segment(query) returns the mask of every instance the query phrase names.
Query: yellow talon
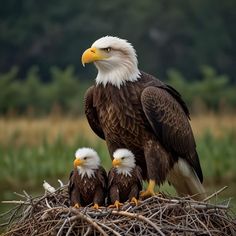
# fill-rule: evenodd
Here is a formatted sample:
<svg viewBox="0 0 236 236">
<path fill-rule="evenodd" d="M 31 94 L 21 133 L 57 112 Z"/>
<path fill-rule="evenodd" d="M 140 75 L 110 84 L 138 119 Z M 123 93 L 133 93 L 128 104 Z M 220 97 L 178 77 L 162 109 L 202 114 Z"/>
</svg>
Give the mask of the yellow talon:
<svg viewBox="0 0 236 236">
<path fill-rule="evenodd" d="M 155 195 L 156 194 L 152 191 L 147 190 L 142 192 L 141 191 L 140 197 L 141 195 L 141 198 L 145 199 L 151 197 Z"/>
<path fill-rule="evenodd" d="M 79 202 L 78 204 L 77 202 L 74 206 L 74 208 L 80 208 Z"/>
<path fill-rule="evenodd" d="M 114 204 L 107 206 L 110 208 L 116 208 L 117 210 L 124 204 L 120 203 L 117 199 Z"/>
<path fill-rule="evenodd" d="M 140 203 L 139 202 L 135 197 L 132 197 L 131 202 L 132 204 L 133 202 L 136 206 Z"/>
<path fill-rule="evenodd" d="M 151 197 L 155 195 L 154 189 L 156 184 L 154 180 L 150 180 L 147 188 L 146 191 L 141 192 L 141 198 L 147 198 Z"/>
<path fill-rule="evenodd" d="M 97 211 L 99 208 L 99 206 L 96 202 L 92 208 L 96 209 Z"/>
</svg>

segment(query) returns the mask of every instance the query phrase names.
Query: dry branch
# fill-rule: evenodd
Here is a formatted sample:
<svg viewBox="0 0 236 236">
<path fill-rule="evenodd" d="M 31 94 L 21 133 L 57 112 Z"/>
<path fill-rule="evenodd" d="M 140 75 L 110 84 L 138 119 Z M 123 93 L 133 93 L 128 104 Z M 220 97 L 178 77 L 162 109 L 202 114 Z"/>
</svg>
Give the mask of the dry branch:
<svg viewBox="0 0 236 236">
<path fill-rule="evenodd" d="M 55 235 L 60 236 L 64 235 L 68 236 L 75 235 L 114 235 L 118 236 L 123 235 L 173 235 L 177 236 L 182 235 L 220 235 L 236 235 L 236 220 L 234 215 L 230 211 L 229 204 L 224 205 L 222 204 L 217 205 L 207 202 L 207 201 L 220 193 L 222 189 L 213 194 L 202 202 L 198 202 L 188 198 L 175 198 L 165 195 L 153 197 L 140 202 L 139 206 L 135 206 L 129 203 L 124 204 L 119 211 L 104 207 L 98 210 L 88 207 L 77 209 L 68 206 L 68 197 L 67 186 L 62 186 L 53 193 L 46 191 L 44 195 L 34 198 L 25 192 L 16 195 L 21 198 L 20 200 L 6 201 L 3 203 L 15 205 L 13 209 L 5 213 L 0 215 L 0 218 L 5 219 L 5 231 L 4 236 L 29 235 Z"/>
</svg>

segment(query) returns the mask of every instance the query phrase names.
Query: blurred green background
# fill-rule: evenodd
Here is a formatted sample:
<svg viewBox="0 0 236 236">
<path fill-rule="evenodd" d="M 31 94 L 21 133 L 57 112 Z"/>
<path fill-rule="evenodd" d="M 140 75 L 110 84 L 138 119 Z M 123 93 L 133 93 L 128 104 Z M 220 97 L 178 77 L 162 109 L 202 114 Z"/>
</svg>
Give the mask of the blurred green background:
<svg viewBox="0 0 236 236">
<path fill-rule="evenodd" d="M 236 1 L 202 0 L 187 1 L 183 0 L 141 0 L 133 1 L 125 0 L 107 1 L 103 0 L 97 1 L 88 0 L 84 1 L 73 0 L 63 1 L 8 0 L 1 3 L 0 16 L 0 200 L 18 199 L 12 192 L 20 192 L 24 189 L 32 195 L 43 193 L 42 184 L 44 179 L 56 186 L 58 177 L 66 183 L 72 167 L 75 149 L 82 146 L 91 146 L 98 151 L 106 168 L 109 169 L 111 164 L 105 144 L 92 133 L 83 115 L 83 98 L 85 90 L 94 82 L 96 71 L 93 65 L 83 68 L 80 61 L 82 52 L 101 36 L 110 35 L 125 38 L 134 45 L 137 51 L 140 69 L 152 74 L 175 87 L 182 95 L 190 108 L 193 128 L 203 171 L 205 177 L 204 183 L 209 194 L 226 185 L 230 187 L 221 194 L 224 199 L 231 197 L 235 203 L 236 189 L 236 167 L 235 163 L 236 153 L 236 33 Z M 0 205 L 1 212 L 10 206 Z M 174 193 L 171 188 L 163 188 Z"/>
</svg>

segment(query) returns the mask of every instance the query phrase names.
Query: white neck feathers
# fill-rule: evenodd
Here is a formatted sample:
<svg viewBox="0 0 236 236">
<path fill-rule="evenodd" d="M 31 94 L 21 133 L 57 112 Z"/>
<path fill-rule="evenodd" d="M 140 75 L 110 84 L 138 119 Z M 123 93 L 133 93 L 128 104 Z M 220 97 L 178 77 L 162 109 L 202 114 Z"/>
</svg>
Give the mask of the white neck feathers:
<svg viewBox="0 0 236 236">
<path fill-rule="evenodd" d="M 133 168 L 129 167 L 118 167 L 120 168 L 116 168 L 116 170 L 118 174 L 122 174 L 122 175 L 131 177 L 132 176 L 131 173 Z"/>
<path fill-rule="evenodd" d="M 95 170 L 97 169 L 93 169 L 79 166 L 77 168 L 78 173 L 81 177 L 83 179 L 86 175 L 89 179 L 90 178 L 95 176 Z"/>
<path fill-rule="evenodd" d="M 102 68 L 97 65 L 99 63 L 95 62 L 95 64 L 98 69 L 98 73 L 96 79 L 96 83 L 97 85 L 101 84 L 105 87 L 109 83 L 119 88 L 127 82 L 129 81 L 133 82 L 138 80 L 139 79 L 141 74 L 137 67 L 130 68 L 125 62 L 124 62 L 116 68 L 111 69 L 113 70 L 109 70 L 101 69 Z"/>
</svg>

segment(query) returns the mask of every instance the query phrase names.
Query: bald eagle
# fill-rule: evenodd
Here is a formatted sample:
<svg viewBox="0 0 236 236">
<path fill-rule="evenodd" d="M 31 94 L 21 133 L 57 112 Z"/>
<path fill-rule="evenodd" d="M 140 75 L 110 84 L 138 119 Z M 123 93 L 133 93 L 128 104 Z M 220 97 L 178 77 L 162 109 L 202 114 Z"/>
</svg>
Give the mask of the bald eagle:
<svg viewBox="0 0 236 236">
<path fill-rule="evenodd" d="M 70 205 L 77 208 L 81 206 L 86 206 L 92 203 L 94 208 L 97 209 L 102 205 L 104 205 L 107 192 L 107 176 L 106 172 L 103 167 L 100 166 L 100 159 L 96 151 L 90 148 L 81 148 L 76 151 L 75 155 L 76 159 L 74 161 L 74 169 L 71 173 L 69 181 L 69 185 L 68 189 L 70 202 Z"/>
<path fill-rule="evenodd" d="M 126 149 L 117 149 L 113 155 L 113 159 L 112 163 L 113 167 L 109 172 L 108 177 L 108 202 L 112 204 L 110 207 L 115 207 L 118 209 L 122 203 L 128 200 L 136 204 L 138 204 L 139 193 L 142 189 L 142 181 L 141 168 L 135 164 L 135 159 L 134 155 L 130 150 Z"/>
<path fill-rule="evenodd" d="M 115 150 L 121 147 L 127 148 L 133 152 L 136 158 L 136 162 L 142 169 L 143 178 L 148 180 L 149 183 L 147 189 L 143 192 L 142 197 L 152 196 L 154 193 L 154 187 L 161 184 L 166 180 L 172 184 L 180 195 L 195 195 L 196 200 L 204 197 L 205 190 L 202 185 L 203 176 L 197 152 L 193 133 L 189 121 L 189 111 L 181 96 L 175 89 L 159 80 L 153 76 L 139 70 L 136 53 L 132 45 L 124 39 L 110 36 L 106 36 L 99 39 L 93 43 L 91 48 L 87 49 L 82 56 L 82 64 L 93 62 L 98 71 L 96 79 L 96 84 L 88 89 L 85 95 L 85 112 L 88 121 L 92 129 L 100 138 L 105 139 L 111 156 Z"/>
</svg>

